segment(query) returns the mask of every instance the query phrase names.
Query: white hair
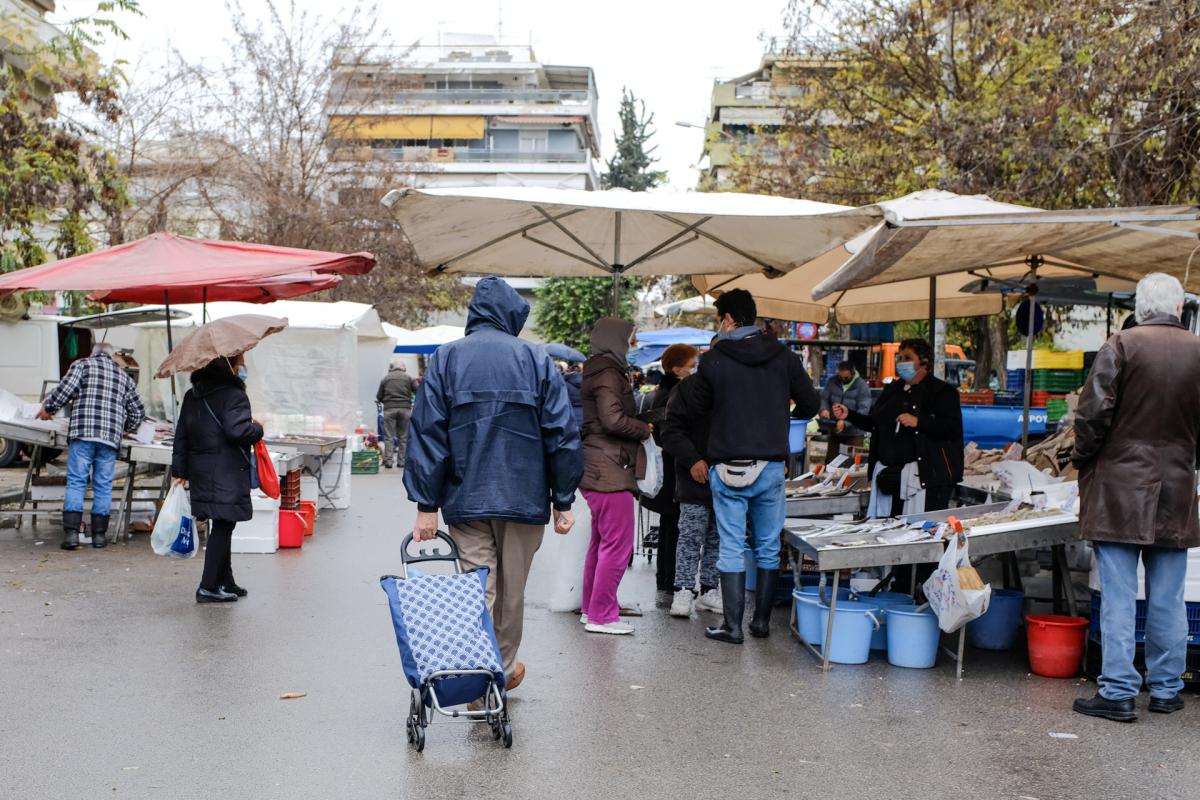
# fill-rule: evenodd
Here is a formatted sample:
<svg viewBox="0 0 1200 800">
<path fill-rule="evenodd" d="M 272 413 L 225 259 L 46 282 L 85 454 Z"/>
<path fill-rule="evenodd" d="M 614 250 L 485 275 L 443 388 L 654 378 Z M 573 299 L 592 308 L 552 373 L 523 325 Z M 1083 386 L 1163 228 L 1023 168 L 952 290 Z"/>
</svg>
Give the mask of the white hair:
<svg viewBox="0 0 1200 800">
<path fill-rule="evenodd" d="M 1136 291 L 1135 312 L 1136 319 L 1139 324 L 1155 316 L 1169 315 L 1179 317 L 1184 300 L 1184 289 L 1176 277 L 1163 273 L 1151 273 L 1138 282 Z"/>
<path fill-rule="evenodd" d="M 391 363 L 391 369 L 397 369 L 403 372 L 407 372 L 406 366 L 405 362 L 400 359 L 393 359 Z"/>
<path fill-rule="evenodd" d="M 114 346 L 110 343 L 106 342 L 96 342 L 93 346 L 91 353 L 92 356 L 102 355 L 113 356 L 115 352 Z"/>
</svg>

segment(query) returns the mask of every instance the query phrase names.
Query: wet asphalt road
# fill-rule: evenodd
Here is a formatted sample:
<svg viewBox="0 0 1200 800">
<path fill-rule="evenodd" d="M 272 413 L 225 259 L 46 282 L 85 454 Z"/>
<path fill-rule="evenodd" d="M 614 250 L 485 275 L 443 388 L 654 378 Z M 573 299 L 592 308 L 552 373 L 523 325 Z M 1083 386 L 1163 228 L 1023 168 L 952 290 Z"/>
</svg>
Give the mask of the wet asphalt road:
<svg viewBox="0 0 1200 800">
<path fill-rule="evenodd" d="M 811 657 L 785 634 L 785 609 L 777 610 L 774 637 L 737 648 L 703 639 L 704 618 L 671 620 L 662 608 L 648 612 L 631 638 L 586 635 L 574 616 L 550 613 L 545 606 L 551 563 L 534 567 L 522 655 L 530 674 L 512 700 L 516 745 L 505 752 L 481 726 L 431 727 L 424 755 L 407 748 L 402 724 L 408 696 L 378 575 L 398 570 L 397 545 L 415 510 L 401 496 L 398 474 L 355 478 L 353 510 L 325 513 L 303 549 L 270 556 L 235 556 L 235 572 L 251 596 L 231 606 L 196 606 L 192 599 L 201 561 L 173 562 L 152 555 L 146 537 L 102 551 L 61 552 L 53 532 L 0 532 L 0 798 L 280 798 L 690 798 L 1024 798 L 1200 798 L 1200 698 L 1190 693 L 1188 710 L 1169 717 L 1145 714 L 1135 726 L 1082 718 L 1068 711 L 1073 698 L 1093 692 L 1092 684 L 1030 677 L 1021 654 L 977 653 L 960 683 L 947 659 L 929 671 L 889 667 L 883 659 L 822 674 Z M 654 608 L 654 574 L 642 559 L 626 579 L 622 595 Z M 303 699 L 280 701 L 283 692 L 306 692 Z"/>
</svg>

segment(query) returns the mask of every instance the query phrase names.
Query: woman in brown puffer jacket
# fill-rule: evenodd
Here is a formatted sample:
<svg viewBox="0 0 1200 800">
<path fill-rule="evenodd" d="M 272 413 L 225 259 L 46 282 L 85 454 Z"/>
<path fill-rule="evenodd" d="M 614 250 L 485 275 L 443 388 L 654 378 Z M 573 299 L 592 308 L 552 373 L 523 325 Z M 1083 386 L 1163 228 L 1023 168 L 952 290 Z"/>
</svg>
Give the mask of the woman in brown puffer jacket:
<svg viewBox="0 0 1200 800">
<path fill-rule="evenodd" d="M 636 418 L 633 394 L 627 374 L 627 356 L 634 330 L 632 322 L 605 317 L 598 320 L 591 334 L 591 357 L 584 366 L 582 383 L 584 474 L 580 487 L 592 514 L 592 534 L 584 569 L 582 613 L 589 633 L 630 634 L 634 629 L 620 621 L 617 589 L 632 555 L 635 518 L 634 492 L 638 478 L 644 476 L 645 466 L 641 442 L 650 436 L 651 427 Z"/>
</svg>

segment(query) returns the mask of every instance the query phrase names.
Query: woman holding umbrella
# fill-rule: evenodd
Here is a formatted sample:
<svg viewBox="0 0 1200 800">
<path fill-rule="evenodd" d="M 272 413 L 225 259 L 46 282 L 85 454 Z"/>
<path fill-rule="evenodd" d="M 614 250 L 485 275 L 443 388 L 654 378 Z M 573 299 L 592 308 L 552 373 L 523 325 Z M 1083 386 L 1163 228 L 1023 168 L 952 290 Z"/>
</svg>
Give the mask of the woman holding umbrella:
<svg viewBox="0 0 1200 800">
<path fill-rule="evenodd" d="M 197 520 L 210 520 L 203 574 L 195 596 L 198 603 L 232 602 L 248 593 L 234 581 L 231 566 L 231 538 L 236 523 L 252 519 L 251 490 L 256 473 L 251 448 L 263 438 L 263 427 L 253 419 L 245 383 L 247 374 L 243 354 L 266 335 L 286 328 L 286 320 L 246 315 L 215 321 L 199 328 L 172 352 L 156 374 L 160 377 L 193 369 L 191 377 L 192 388 L 186 393 L 175 429 L 172 470 L 174 482 L 189 487 L 193 514 Z"/>
</svg>

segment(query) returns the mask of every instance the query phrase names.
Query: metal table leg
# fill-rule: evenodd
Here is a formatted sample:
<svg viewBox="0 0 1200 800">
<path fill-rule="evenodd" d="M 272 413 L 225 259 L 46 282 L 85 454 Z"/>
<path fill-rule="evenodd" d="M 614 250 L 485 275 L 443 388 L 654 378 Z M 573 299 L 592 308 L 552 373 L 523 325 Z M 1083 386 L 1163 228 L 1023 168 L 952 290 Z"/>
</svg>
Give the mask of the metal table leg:
<svg viewBox="0 0 1200 800">
<path fill-rule="evenodd" d="M 960 630 L 957 652 L 956 679 L 962 680 L 963 665 L 965 646 L 965 641 L 966 627 L 965 625 Z"/>
<path fill-rule="evenodd" d="M 1055 567 L 1054 572 L 1062 593 L 1065 597 L 1067 611 L 1070 616 L 1078 616 L 1075 594 L 1066 557 L 1065 546 L 1060 544 L 1052 547 L 1053 560 Z"/>
<path fill-rule="evenodd" d="M 37 464 L 40 459 L 41 446 L 35 444 L 30 457 L 30 463 L 26 473 L 19 509 L 24 510 L 30 497 L 31 487 Z M 23 523 L 23 516 L 18 516 L 18 528 L 22 527 Z M 32 527 L 36 530 L 36 514 L 32 521 Z"/>
<path fill-rule="evenodd" d="M 133 461 L 129 461 L 127 474 L 118 518 L 118 522 L 114 536 L 114 540 L 119 537 L 123 541 L 128 541 L 130 537 L 129 528 L 132 516 L 131 511 L 136 479 L 136 467 Z"/>
<path fill-rule="evenodd" d="M 826 671 L 830 670 L 830 655 L 832 632 L 834 625 L 836 608 L 838 596 L 838 589 L 840 585 L 840 570 L 833 571 L 833 587 L 829 603 L 829 613 L 828 622 L 822 649 L 822 669 Z M 824 587 L 821 592 L 824 593 Z"/>
</svg>

